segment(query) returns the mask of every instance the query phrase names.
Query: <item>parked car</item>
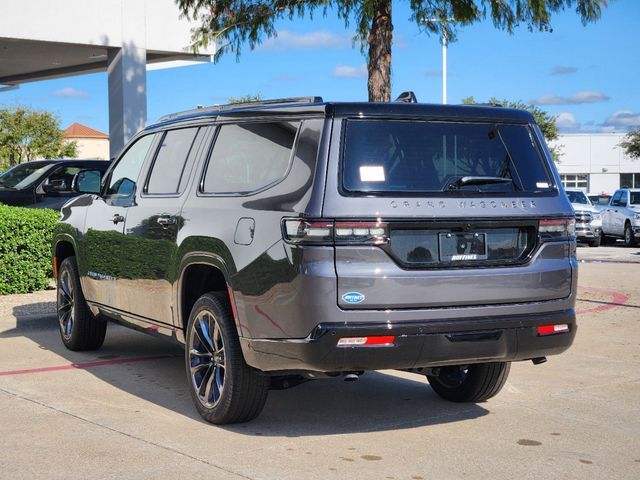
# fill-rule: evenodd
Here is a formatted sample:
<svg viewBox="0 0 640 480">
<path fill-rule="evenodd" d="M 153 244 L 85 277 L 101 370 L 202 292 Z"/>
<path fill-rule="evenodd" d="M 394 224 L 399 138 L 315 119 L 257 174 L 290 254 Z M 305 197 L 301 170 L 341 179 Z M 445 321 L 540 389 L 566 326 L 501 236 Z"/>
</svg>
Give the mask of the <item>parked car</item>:
<svg viewBox="0 0 640 480">
<path fill-rule="evenodd" d="M 605 193 L 601 193 L 599 194 L 588 194 L 588 197 L 594 207 L 599 211 L 603 210 L 608 205 L 612 195 Z"/>
<path fill-rule="evenodd" d="M 608 206 L 602 212 L 602 233 L 603 241 L 608 241 L 609 239 L 622 238 L 625 246 L 630 247 L 635 245 L 640 238 L 640 189 L 619 189 L 613 195 Z"/>
<path fill-rule="evenodd" d="M 58 210 L 71 198 L 79 194 L 72 190 L 72 180 L 79 171 L 90 168 L 104 173 L 108 168 L 110 162 L 93 160 L 38 160 L 19 164 L 4 172 L 0 177 L 0 203 L 16 206 L 39 208 L 49 208 Z"/>
<path fill-rule="evenodd" d="M 185 369 L 194 405 L 205 420 L 219 424 L 251 420 L 262 411 L 269 388 L 285 388 L 312 379 L 341 376 L 352 381 L 367 370 L 400 369 L 425 375 L 436 394 L 454 402 L 481 402 L 497 394 L 505 383 L 512 361 L 532 360 L 535 365 L 567 349 L 575 338 L 577 269 L 574 214 L 540 130 L 528 112 L 488 106 L 448 106 L 402 103 L 331 103 L 317 97 L 206 108 L 172 115 L 136 134 L 106 174 L 99 194 L 81 196 L 65 205 L 53 245 L 59 325 L 63 344 L 71 350 L 98 349 L 103 343 L 108 319 L 146 332 L 170 336 L 185 345 Z M 83 171 L 75 181 L 77 191 L 84 191 Z"/>
<path fill-rule="evenodd" d="M 600 247 L 601 239 L 602 219 L 599 210 L 592 205 L 589 198 L 582 190 L 576 190 L 569 189 L 565 190 L 575 212 L 576 224 L 575 229 L 577 241 L 588 243 L 592 247 Z"/>
</svg>

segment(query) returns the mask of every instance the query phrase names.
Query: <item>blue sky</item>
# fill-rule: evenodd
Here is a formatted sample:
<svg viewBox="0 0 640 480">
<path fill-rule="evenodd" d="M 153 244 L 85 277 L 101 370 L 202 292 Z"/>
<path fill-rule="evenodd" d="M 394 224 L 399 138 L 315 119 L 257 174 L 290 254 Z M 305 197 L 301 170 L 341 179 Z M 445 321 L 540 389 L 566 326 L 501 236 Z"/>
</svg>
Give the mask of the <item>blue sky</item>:
<svg viewBox="0 0 640 480">
<path fill-rule="evenodd" d="M 448 103 L 459 103 L 463 97 L 472 96 L 481 101 L 494 97 L 535 103 L 559 117 L 558 123 L 562 131 L 622 131 L 640 127 L 640 56 L 637 52 L 640 41 L 640 0 L 611 0 L 599 23 L 583 26 L 577 14 L 570 10 L 555 16 L 552 21 L 553 33 L 529 32 L 526 27 L 518 27 L 513 35 L 497 30 L 487 21 L 459 29 L 457 42 L 448 45 Z M 278 22 L 279 38 L 269 40 L 252 52 L 246 47 L 238 63 L 233 55 L 221 59 L 219 63 L 148 72 L 148 118 L 150 122 L 167 113 L 207 105 L 226 102 L 226 98 L 259 93 L 265 98 L 318 95 L 328 100 L 348 100 L 363 101 L 367 99 L 365 57 L 352 45 L 353 27 L 345 29 L 344 22 L 330 13 L 325 17 Z M 53 111 L 60 116 L 64 128 L 75 121 L 108 132 L 107 73 L 101 73 L 26 84 L 18 90 L 0 92 L 0 106 L 19 104 Z M 406 90 L 413 90 L 421 102 L 439 103 L 441 99 L 441 45 L 438 37 L 421 33 L 410 18 L 409 2 L 394 2 L 394 32 L 392 92 L 394 96 Z"/>
</svg>

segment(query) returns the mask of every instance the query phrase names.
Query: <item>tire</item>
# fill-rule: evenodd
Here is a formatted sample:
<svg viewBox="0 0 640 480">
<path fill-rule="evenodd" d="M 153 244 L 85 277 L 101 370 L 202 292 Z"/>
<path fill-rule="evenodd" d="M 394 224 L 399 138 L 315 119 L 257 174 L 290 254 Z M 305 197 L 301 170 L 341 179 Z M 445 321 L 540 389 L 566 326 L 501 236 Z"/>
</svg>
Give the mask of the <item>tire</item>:
<svg viewBox="0 0 640 480">
<path fill-rule="evenodd" d="M 590 241 L 589 244 L 590 247 L 599 247 L 601 244 L 601 238 L 599 235 L 599 237 Z"/>
<path fill-rule="evenodd" d="M 626 247 L 632 247 L 636 245 L 636 239 L 635 241 L 633 230 L 630 223 L 628 222 L 625 224 L 623 240 L 625 248 Z"/>
<path fill-rule="evenodd" d="M 255 418 L 260 414 L 266 402 L 270 381 L 269 377 L 248 366 L 244 360 L 228 298 L 222 292 L 210 292 L 200 297 L 196 302 L 191 312 L 185 336 L 185 363 L 189 389 L 194 403 L 200 415 L 208 422 L 219 425 L 246 422 Z"/>
<path fill-rule="evenodd" d="M 75 257 L 71 256 L 64 259 L 59 268 L 57 282 L 57 312 L 59 328 L 63 344 L 70 350 L 77 351 L 98 350 L 104 342 L 107 326 L 105 320 L 93 316 L 89 309 L 82 291 Z"/>
<path fill-rule="evenodd" d="M 615 241 L 609 237 L 605 235 L 603 231 L 601 231 L 600 236 L 600 244 L 603 245 L 608 245 L 614 243 Z"/>
<path fill-rule="evenodd" d="M 455 402 L 483 402 L 499 393 L 506 382 L 510 369 L 510 362 L 500 362 L 498 363 L 486 363 L 463 366 L 442 367 L 438 376 L 426 375 L 429 383 L 435 392 L 444 399 Z"/>
</svg>

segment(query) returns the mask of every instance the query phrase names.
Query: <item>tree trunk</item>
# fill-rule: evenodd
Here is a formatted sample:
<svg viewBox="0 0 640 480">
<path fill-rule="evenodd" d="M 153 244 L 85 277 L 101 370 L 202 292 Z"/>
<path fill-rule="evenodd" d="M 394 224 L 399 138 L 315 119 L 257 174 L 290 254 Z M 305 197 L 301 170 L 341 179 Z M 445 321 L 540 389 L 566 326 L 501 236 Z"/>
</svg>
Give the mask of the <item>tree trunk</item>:
<svg viewBox="0 0 640 480">
<path fill-rule="evenodd" d="M 368 88 L 369 102 L 389 102 L 391 99 L 391 57 L 392 35 L 393 26 L 391 17 L 392 5 L 391 0 L 379 0 L 376 4 L 374 17 L 368 39 L 369 52 L 368 53 Z"/>
</svg>

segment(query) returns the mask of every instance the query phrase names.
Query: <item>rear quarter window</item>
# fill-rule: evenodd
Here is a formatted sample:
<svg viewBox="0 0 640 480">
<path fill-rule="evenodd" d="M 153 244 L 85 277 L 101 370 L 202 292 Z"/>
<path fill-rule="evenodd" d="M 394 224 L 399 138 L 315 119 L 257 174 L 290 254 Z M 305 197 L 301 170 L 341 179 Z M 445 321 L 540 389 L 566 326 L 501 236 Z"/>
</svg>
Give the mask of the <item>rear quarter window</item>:
<svg viewBox="0 0 640 480">
<path fill-rule="evenodd" d="M 265 189 L 281 180 L 287 173 L 291 159 L 293 147 L 300 122 L 276 122 L 250 123 L 244 124 L 226 124 L 221 126 L 214 144 L 204 177 L 202 192 L 212 194 L 245 194 Z"/>
</svg>

